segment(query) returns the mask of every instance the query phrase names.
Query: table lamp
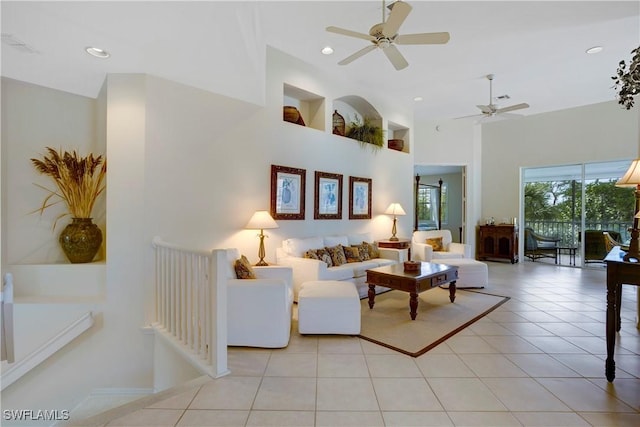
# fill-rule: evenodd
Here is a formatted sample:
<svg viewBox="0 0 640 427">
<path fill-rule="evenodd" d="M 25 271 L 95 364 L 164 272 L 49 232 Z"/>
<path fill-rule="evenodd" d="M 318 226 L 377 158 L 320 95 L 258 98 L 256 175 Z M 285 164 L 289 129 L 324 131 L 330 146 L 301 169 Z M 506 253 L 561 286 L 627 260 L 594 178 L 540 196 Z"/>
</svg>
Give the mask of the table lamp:
<svg viewBox="0 0 640 427">
<path fill-rule="evenodd" d="M 264 261 L 265 253 L 264 238 L 266 237 L 263 231 L 265 229 L 273 229 L 279 227 L 268 211 L 265 210 L 261 211 L 256 211 L 251 218 L 245 227 L 247 229 L 259 229 L 261 234 L 257 235 L 260 239 L 259 249 L 258 254 L 259 260 L 256 266 L 266 266 L 269 264 Z"/>
<path fill-rule="evenodd" d="M 633 225 L 630 230 L 631 234 L 631 238 L 628 252 L 623 258 L 626 262 L 633 258 L 640 259 L 640 232 L 639 228 L 640 212 L 640 159 L 636 159 L 632 163 L 627 171 L 620 180 L 617 181 L 616 186 L 621 187 L 635 187 L 635 207 Z"/>
<path fill-rule="evenodd" d="M 391 203 L 391 204 L 384 213 L 389 215 L 393 215 L 393 219 L 392 236 L 388 239 L 391 241 L 399 241 L 398 237 L 396 237 L 397 229 L 397 216 L 401 216 L 406 215 L 405 211 L 399 203 Z"/>
</svg>

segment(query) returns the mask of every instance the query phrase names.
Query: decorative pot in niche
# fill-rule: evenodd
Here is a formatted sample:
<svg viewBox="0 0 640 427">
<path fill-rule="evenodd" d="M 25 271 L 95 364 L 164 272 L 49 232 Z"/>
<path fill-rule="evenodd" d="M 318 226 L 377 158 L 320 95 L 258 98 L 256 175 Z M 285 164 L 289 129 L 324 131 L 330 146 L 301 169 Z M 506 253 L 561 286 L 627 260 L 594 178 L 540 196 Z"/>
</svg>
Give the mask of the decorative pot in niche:
<svg viewBox="0 0 640 427">
<path fill-rule="evenodd" d="M 300 113 L 296 107 L 292 106 L 283 106 L 283 120 L 289 122 L 305 126 L 305 123 Z"/>
<path fill-rule="evenodd" d="M 335 109 L 332 117 L 333 125 L 333 129 L 332 133 L 337 135 L 344 136 L 345 136 L 345 122 L 344 117 L 337 112 Z"/>
<path fill-rule="evenodd" d="M 402 139 L 389 139 L 388 142 L 388 147 L 389 149 L 393 149 L 398 151 L 402 151 L 404 147 L 404 140 Z"/>
<path fill-rule="evenodd" d="M 103 240 L 102 233 L 99 227 L 92 222 L 92 218 L 72 218 L 72 223 L 68 224 L 62 231 L 59 237 L 60 244 L 65 254 L 71 263 L 87 263 L 92 261 L 99 249 Z"/>
</svg>

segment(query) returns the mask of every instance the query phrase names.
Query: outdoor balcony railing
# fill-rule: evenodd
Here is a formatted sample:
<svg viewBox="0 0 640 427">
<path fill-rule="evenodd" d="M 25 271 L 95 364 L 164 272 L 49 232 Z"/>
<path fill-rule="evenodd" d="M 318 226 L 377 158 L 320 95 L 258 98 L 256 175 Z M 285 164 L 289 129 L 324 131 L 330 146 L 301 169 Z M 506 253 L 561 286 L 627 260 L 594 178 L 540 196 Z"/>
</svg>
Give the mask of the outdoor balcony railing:
<svg viewBox="0 0 640 427">
<path fill-rule="evenodd" d="M 574 223 L 567 221 L 551 221 L 547 220 L 541 221 L 531 221 L 527 220 L 524 227 L 530 227 L 537 233 L 546 236 L 551 236 L 560 238 L 561 240 L 559 245 L 565 247 L 575 247 L 579 246 L 581 229 L 580 223 Z M 600 221 L 596 222 L 585 222 L 585 230 L 591 230 L 614 231 L 620 233 L 622 242 L 628 242 L 630 238 L 630 234 L 628 229 L 632 227 L 632 223 L 623 221 Z"/>
</svg>

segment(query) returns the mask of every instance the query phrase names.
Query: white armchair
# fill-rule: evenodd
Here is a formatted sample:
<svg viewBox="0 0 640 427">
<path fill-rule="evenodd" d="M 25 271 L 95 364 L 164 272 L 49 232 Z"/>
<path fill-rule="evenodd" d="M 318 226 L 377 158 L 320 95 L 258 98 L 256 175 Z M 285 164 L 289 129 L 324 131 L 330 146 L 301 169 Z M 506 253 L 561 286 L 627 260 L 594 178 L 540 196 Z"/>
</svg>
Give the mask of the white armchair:
<svg viewBox="0 0 640 427">
<path fill-rule="evenodd" d="M 288 345 L 290 337 L 293 299 L 293 285 L 291 268 L 278 266 L 254 267 L 257 279 L 236 279 L 234 264 L 240 255 L 237 249 L 227 249 L 228 280 L 227 296 L 228 304 L 227 315 L 228 346 L 240 346 L 274 348 L 282 348 Z"/>
<path fill-rule="evenodd" d="M 472 251 L 470 245 L 453 242 L 450 230 L 429 230 L 427 231 L 415 231 L 412 236 L 411 247 L 412 260 L 417 261 L 429 262 L 433 259 L 449 259 L 472 258 Z M 443 251 L 434 251 L 432 245 L 426 243 L 427 239 L 442 238 Z"/>
</svg>

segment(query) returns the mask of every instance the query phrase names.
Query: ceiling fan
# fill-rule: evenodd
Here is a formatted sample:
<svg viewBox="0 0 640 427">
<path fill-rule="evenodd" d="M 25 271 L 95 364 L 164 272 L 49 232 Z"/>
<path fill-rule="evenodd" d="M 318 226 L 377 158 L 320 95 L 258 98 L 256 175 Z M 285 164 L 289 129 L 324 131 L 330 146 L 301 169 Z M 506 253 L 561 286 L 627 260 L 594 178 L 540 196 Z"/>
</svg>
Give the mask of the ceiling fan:
<svg viewBox="0 0 640 427">
<path fill-rule="evenodd" d="M 340 65 L 347 65 L 356 59 L 377 48 L 380 48 L 395 68 L 397 70 L 401 70 L 405 68 L 409 65 L 405 58 L 396 47 L 395 44 L 402 45 L 433 44 L 444 44 L 448 42 L 450 37 L 449 32 L 424 33 L 399 35 L 398 30 L 413 8 L 409 4 L 402 1 L 397 1 L 389 5 L 390 12 L 388 17 L 385 22 L 385 1 L 383 0 L 382 15 L 382 23 L 378 23 L 371 27 L 368 34 L 358 32 L 331 26 L 326 28 L 327 31 L 338 34 L 362 39 L 370 41 L 372 45 L 366 47 L 349 56 L 338 63 Z"/>
<path fill-rule="evenodd" d="M 492 83 L 494 76 L 493 74 L 490 74 L 485 77 L 489 80 L 490 89 L 489 94 L 489 105 L 476 105 L 481 110 L 481 114 L 474 115 L 461 117 L 460 118 L 476 117 L 491 118 L 495 117 L 498 115 L 513 117 L 519 117 L 522 115 L 512 114 L 504 114 L 509 112 L 522 109 L 529 108 L 529 104 L 523 103 L 513 105 L 506 107 L 500 108 L 499 109 L 497 105 L 493 104 Z M 504 98 L 509 99 L 508 95 L 505 95 L 499 98 Z"/>
</svg>

